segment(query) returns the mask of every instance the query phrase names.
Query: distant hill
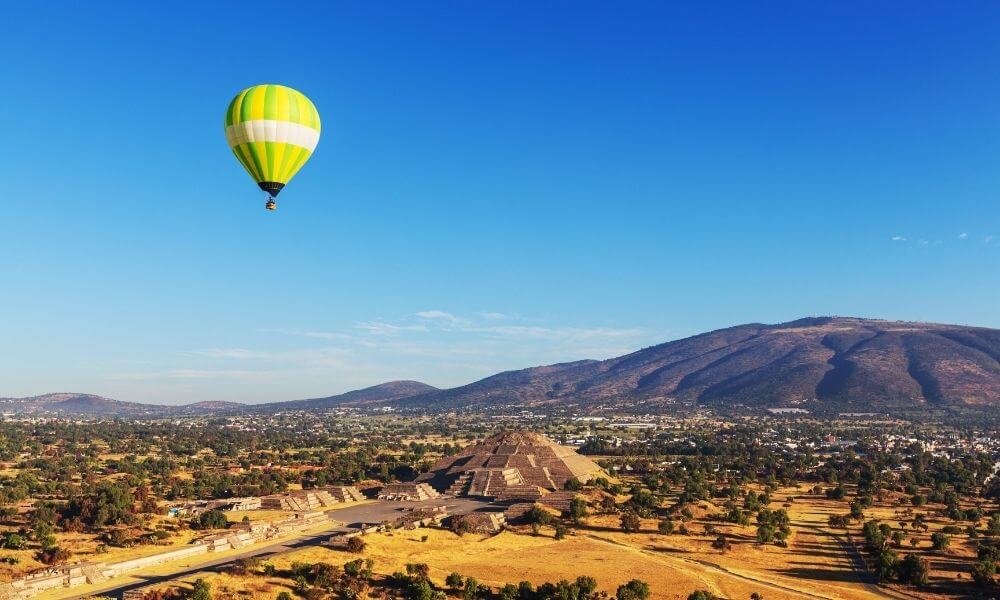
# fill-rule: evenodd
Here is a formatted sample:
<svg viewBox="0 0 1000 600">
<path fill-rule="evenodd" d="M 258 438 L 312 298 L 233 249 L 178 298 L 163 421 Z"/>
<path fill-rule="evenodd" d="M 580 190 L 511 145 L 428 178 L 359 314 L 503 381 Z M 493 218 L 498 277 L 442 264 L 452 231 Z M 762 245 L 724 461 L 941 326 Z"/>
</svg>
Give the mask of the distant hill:
<svg viewBox="0 0 1000 600">
<path fill-rule="evenodd" d="M 388 405 L 435 410 L 564 406 L 585 410 L 601 407 L 669 413 L 677 405 L 729 407 L 739 406 L 871 411 L 920 408 L 979 407 L 1000 408 L 1000 330 L 963 326 L 819 316 L 775 325 L 751 324 L 736 326 L 646 348 L 624 356 L 601 361 L 587 360 L 503 372 L 467 385 L 443 390 L 415 381 L 394 381 L 329 397 L 254 405 L 225 402 L 202 402 L 184 406 L 161 406 L 119 401 L 87 394 L 52 394 L 27 398 L 0 398 L 0 413 L 138 417 L 245 412 L 266 412 Z"/>
<path fill-rule="evenodd" d="M 401 380 L 389 382 L 333 396 L 302 400 L 262 404 L 254 406 L 254 410 L 314 410 L 345 406 L 364 406 L 376 404 L 383 404 L 409 397 L 439 391 L 438 388 L 416 381 Z"/>
<path fill-rule="evenodd" d="M 879 409 L 966 406 L 997 406 L 1000 401 L 1000 330 L 960 326 L 820 316 L 776 325 L 752 324 L 736 326 L 650 347 L 624 356 L 602 361 L 583 361 L 505 372 L 461 387 L 423 394 L 401 401 L 402 405 L 435 408 L 556 405 L 640 407 L 644 410 L 665 410 L 672 404 L 727 406 Z"/>
<path fill-rule="evenodd" d="M 437 388 L 415 381 L 392 381 L 386 383 L 329 397 L 254 405 L 220 401 L 207 401 L 175 406 L 146 404 L 116 400 L 90 394 L 70 393 L 57 393 L 25 398 L 0 398 L 0 413 L 24 415 L 63 415 L 105 417 L 128 417 L 132 418 L 203 414 L 225 414 L 243 412 L 272 412 L 290 410 L 319 410 L 342 406 L 362 406 L 384 403 L 437 390 Z"/>
<path fill-rule="evenodd" d="M 0 412 L 24 415 L 39 414 L 85 415 L 106 417 L 110 416 L 139 417 L 157 414 L 165 408 L 161 406 L 130 402 L 125 402 L 90 394 L 74 393 L 55 393 L 25 398 L 0 398 Z"/>
</svg>

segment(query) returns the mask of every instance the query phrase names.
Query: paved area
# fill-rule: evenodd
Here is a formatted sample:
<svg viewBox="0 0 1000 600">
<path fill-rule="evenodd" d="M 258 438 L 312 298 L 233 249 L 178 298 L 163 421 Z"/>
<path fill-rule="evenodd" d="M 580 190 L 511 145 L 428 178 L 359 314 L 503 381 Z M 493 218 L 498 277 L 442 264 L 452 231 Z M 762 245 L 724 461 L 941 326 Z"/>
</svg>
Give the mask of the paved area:
<svg viewBox="0 0 1000 600">
<path fill-rule="evenodd" d="M 330 518 L 344 522 L 346 526 L 337 529 L 346 530 L 355 529 L 364 524 L 379 523 L 386 520 L 392 520 L 401 516 L 409 509 L 446 506 L 449 514 L 463 514 L 486 510 L 498 511 L 503 509 L 503 505 L 497 505 L 486 501 L 469 498 L 439 498 L 430 500 L 408 502 L 404 501 L 380 501 L 348 507 L 329 512 Z"/>
<path fill-rule="evenodd" d="M 75 600 L 96 596 L 107 596 L 119 598 L 127 591 L 204 572 L 215 572 L 223 570 L 233 563 L 241 559 L 253 557 L 264 559 L 294 551 L 303 547 L 321 544 L 335 532 L 352 530 L 362 525 L 376 523 L 397 518 L 409 509 L 445 506 L 450 514 L 467 514 L 472 512 L 502 510 L 503 506 L 480 500 L 468 498 L 440 498 L 431 500 L 411 502 L 401 501 L 380 501 L 341 508 L 325 513 L 332 521 L 329 527 L 280 541 L 272 544 L 255 546 L 235 554 L 227 553 L 224 557 L 213 559 L 211 554 L 205 555 L 205 560 L 192 564 L 178 564 L 176 569 L 164 574 L 163 569 L 171 566 L 167 563 L 154 567 L 158 574 L 144 576 L 143 569 L 115 578 L 96 588 L 88 586 L 87 593 L 72 595 L 73 588 L 66 588 L 60 598 Z"/>
</svg>

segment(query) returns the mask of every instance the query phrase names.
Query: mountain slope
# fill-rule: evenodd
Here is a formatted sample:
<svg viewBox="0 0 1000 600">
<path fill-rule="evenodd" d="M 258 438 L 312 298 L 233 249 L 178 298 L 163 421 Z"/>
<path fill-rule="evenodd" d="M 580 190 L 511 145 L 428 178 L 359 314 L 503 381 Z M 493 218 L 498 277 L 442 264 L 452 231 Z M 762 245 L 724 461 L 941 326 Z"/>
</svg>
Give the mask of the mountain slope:
<svg viewBox="0 0 1000 600">
<path fill-rule="evenodd" d="M 502 373 L 462 387 L 424 394 L 401 401 L 403 405 L 435 408 L 513 405 L 633 406 L 641 402 L 646 410 L 673 403 L 709 405 L 870 407 L 879 408 L 930 406 L 985 406 L 1000 403 L 1000 331 L 973 327 L 832 317 L 820 317 L 775 325 L 749 324 L 719 330 L 647 348 L 625 356 L 602 361 L 583 361 Z"/>
<path fill-rule="evenodd" d="M 157 414 L 167 407 L 130 402 L 125 402 L 90 394 L 72 393 L 55 393 L 25 398 L 0 398 L 0 412 L 25 415 L 38 414 L 52 414 L 102 416 L 141 416 Z"/>
<path fill-rule="evenodd" d="M 24 415 L 63 415 L 105 417 L 159 417 L 179 415 L 222 414 L 245 412 L 270 412 L 282 410 L 318 410 L 340 406 L 361 406 L 388 402 L 419 394 L 437 391 L 435 387 L 414 381 L 393 381 L 329 397 L 255 405 L 248 405 L 234 402 L 206 401 L 177 406 L 155 405 L 121 401 L 90 394 L 58 393 L 25 398 L 0 398 L 0 413 Z"/>
<path fill-rule="evenodd" d="M 416 381 L 401 380 L 389 382 L 358 390 L 351 391 L 338 395 L 320 398 L 263 404 L 254 406 L 253 409 L 265 411 L 282 410 L 313 410 L 344 406 L 362 406 L 389 402 L 412 396 L 439 391 L 438 388 Z"/>
<path fill-rule="evenodd" d="M 883 410 L 929 407 L 1000 407 L 1000 330 L 960 326 L 821 316 L 774 325 L 748 323 L 646 348 L 624 356 L 601 361 L 587 360 L 504 372 L 464 386 L 443 390 L 415 381 L 394 381 L 334 396 L 251 406 L 225 402 L 205 402 L 184 406 L 160 406 L 118 401 L 87 394 L 52 394 L 27 398 L 0 398 L 0 413 L 139 417 L 290 410 L 318 410 L 343 406 L 364 407 L 390 405 L 433 409 L 557 406 L 588 408 L 601 406 L 667 412 L 672 405 L 783 407 Z"/>
</svg>

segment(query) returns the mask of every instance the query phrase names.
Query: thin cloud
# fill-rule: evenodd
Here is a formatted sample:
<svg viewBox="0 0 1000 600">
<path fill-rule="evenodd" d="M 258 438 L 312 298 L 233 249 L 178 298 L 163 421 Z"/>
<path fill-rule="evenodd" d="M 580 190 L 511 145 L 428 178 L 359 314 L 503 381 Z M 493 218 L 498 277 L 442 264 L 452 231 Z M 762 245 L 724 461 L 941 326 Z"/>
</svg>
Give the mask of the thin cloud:
<svg viewBox="0 0 1000 600">
<path fill-rule="evenodd" d="M 505 314 L 500 312 L 482 312 L 478 313 L 482 318 L 493 321 L 507 319 L 512 318 Z"/>
<path fill-rule="evenodd" d="M 139 380 L 184 379 L 260 379 L 266 376 L 264 372 L 253 370 L 221 370 L 199 369 L 175 369 L 166 371 L 150 372 L 116 373 L 109 376 L 109 379 L 120 380 Z"/>
<path fill-rule="evenodd" d="M 429 310 L 415 313 L 418 318 L 429 320 L 441 320 L 454 323 L 460 320 L 452 314 L 445 311 L 437 310 Z"/>
<path fill-rule="evenodd" d="M 193 350 L 182 353 L 189 356 L 208 358 L 244 360 L 267 358 L 269 353 L 237 348 L 214 348 L 216 349 Z"/>
<path fill-rule="evenodd" d="M 964 240 L 968 239 L 969 235 L 967 234 L 969 233 L 963 232 L 957 236 L 959 240 Z"/>
<path fill-rule="evenodd" d="M 899 242 L 903 242 L 907 241 L 907 237 L 900 236 L 896 235 L 898 236 L 893 236 L 890 241 Z"/>
<path fill-rule="evenodd" d="M 286 335 L 328 340 L 349 340 L 353 338 L 348 334 L 340 332 L 335 332 L 317 331 L 296 329 L 280 328 L 275 329 L 261 329 L 257 331 L 268 333 L 276 333 Z"/>
<path fill-rule="evenodd" d="M 373 335 L 386 336 L 397 336 L 407 332 L 424 332 L 429 331 L 428 327 L 421 325 L 399 325 L 378 321 L 369 321 L 356 324 L 355 328 Z"/>
</svg>

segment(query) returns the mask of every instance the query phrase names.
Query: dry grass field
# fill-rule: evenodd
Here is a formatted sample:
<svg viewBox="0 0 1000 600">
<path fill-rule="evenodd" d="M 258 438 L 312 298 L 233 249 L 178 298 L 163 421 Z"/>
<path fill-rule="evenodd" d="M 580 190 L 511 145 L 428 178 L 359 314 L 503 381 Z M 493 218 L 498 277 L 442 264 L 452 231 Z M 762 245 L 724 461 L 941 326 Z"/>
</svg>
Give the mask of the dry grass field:
<svg viewBox="0 0 1000 600">
<path fill-rule="evenodd" d="M 731 538 L 733 547 L 724 553 L 711 547 L 715 535 L 704 535 L 705 515 L 713 509 L 704 510 L 686 525 L 693 535 L 661 535 L 655 532 L 655 521 L 647 520 L 641 533 L 621 533 L 616 516 L 592 516 L 584 527 L 561 540 L 555 540 L 550 530 L 544 528 L 540 535 L 531 535 L 530 530 L 504 532 L 495 536 L 470 535 L 458 536 L 446 530 L 423 529 L 368 535 L 365 557 L 374 559 L 376 573 L 383 575 L 405 570 L 406 563 L 428 563 L 432 579 L 441 586 L 449 573 L 457 572 L 495 587 L 524 580 L 537 584 L 588 575 L 597 579 L 599 587 L 613 595 L 617 586 L 635 577 L 649 582 L 655 598 L 684 598 L 695 589 L 704 589 L 727 598 L 747 598 L 755 591 L 768 598 L 885 598 L 886 593 L 866 584 L 843 545 L 825 528 L 828 515 L 837 512 L 835 502 L 817 499 L 813 502 L 796 501 L 791 509 L 794 532 L 788 548 L 757 545 L 753 540 L 753 529 L 710 523 Z M 273 598 L 283 580 L 211 574 L 212 584 L 229 597 Z M 321 547 L 308 547 L 270 560 L 279 569 L 288 569 L 294 562 L 342 564 L 358 556 Z"/>
<path fill-rule="evenodd" d="M 375 573 L 385 576 L 405 569 L 406 563 L 428 563 L 432 580 L 442 586 L 448 573 L 457 572 L 495 587 L 524 580 L 537 584 L 586 575 L 596 578 L 600 588 L 613 595 L 617 586 L 635 577 L 650 583 L 654 598 L 686 598 L 693 590 L 704 589 L 726 598 L 749 598 L 754 591 L 769 599 L 806 599 L 935 598 L 958 592 L 948 582 L 962 583 L 955 570 L 965 570 L 973 552 L 967 539 L 954 535 L 952 548 L 945 552 L 930 552 L 929 535 L 944 525 L 928 516 L 929 530 L 913 535 L 918 541 L 914 551 L 908 541 L 901 552 L 918 552 L 932 561 L 932 586 L 928 591 L 905 587 L 875 587 L 869 580 L 849 539 L 859 540 L 860 526 L 852 525 L 848 532 L 828 527 L 829 516 L 845 513 L 846 503 L 810 494 L 804 487 L 783 489 L 773 494 L 772 508 L 784 506 L 789 513 L 792 529 L 787 548 L 756 544 L 754 526 L 742 527 L 709 519 L 721 509 L 708 501 L 696 505 L 694 518 L 684 523 L 689 534 L 659 535 L 654 519 L 644 519 L 639 533 L 623 533 L 617 515 L 595 515 L 561 541 L 554 539 L 552 530 L 544 527 L 537 536 L 527 528 L 516 528 L 494 536 L 468 534 L 463 537 L 442 529 L 401 530 L 365 536 L 367 548 L 363 556 L 375 560 Z M 278 592 L 291 589 L 288 579 L 209 572 L 198 574 L 211 582 L 217 599 L 272 600 Z M 268 561 L 280 570 L 289 569 L 294 562 L 343 564 L 359 556 L 315 545 L 277 556 Z M 878 518 L 897 525 L 908 509 L 895 506 L 899 499 L 891 498 L 865 512 L 868 518 Z M 732 547 L 724 551 L 711 546 L 718 533 L 724 533 Z M 138 555 L 140 549 L 101 556 L 110 560 Z M 251 517 L 275 517 L 281 511 L 259 511 Z M 154 572 L 169 573 L 169 567 L 157 567 Z M 706 525 L 717 532 L 706 534 Z"/>
<path fill-rule="evenodd" d="M 932 586 L 924 590 L 903 586 L 878 587 L 872 584 L 850 539 L 859 541 L 859 526 L 851 526 L 849 533 L 828 527 L 829 515 L 845 514 L 846 503 L 809 494 L 804 486 L 783 489 L 774 494 L 772 507 L 787 507 L 793 531 L 786 548 L 755 543 L 755 526 L 743 527 L 708 519 L 720 509 L 711 503 L 700 503 L 685 526 L 689 535 L 656 533 L 656 520 L 646 519 L 639 533 L 622 533 L 617 516 L 601 515 L 588 518 L 585 524 L 562 540 L 555 540 L 550 529 L 544 527 L 539 535 L 532 535 L 529 528 L 516 528 L 494 536 L 471 535 L 459 536 L 444 530 L 423 529 L 367 535 L 365 557 L 374 559 L 376 574 L 385 575 L 404 570 L 407 563 L 428 563 L 432 579 L 441 586 L 449 573 L 457 572 L 495 587 L 524 580 L 537 584 L 588 575 L 597 579 L 600 588 L 613 595 L 617 586 L 635 577 L 649 582 L 655 598 L 684 598 L 695 589 L 705 589 L 725 598 L 749 598 L 754 591 L 768 598 L 857 599 L 886 598 L 938 598 L 962 592 L 953 585 L 963 585 L 955 570 L 966 570 L 972 553 L 968 540 L 955 535 L 952 548 L 943 553 L 929 552 L 929 535 L 942 526 L 929 517 L 930 530 L 919 533 L 916 551 L 908 543 L 899 552 L 917 552 L 932 561 Z M 289 583 L 285 579 L 210 575 L 223 597 L 270 598 Z M 358 556 L 321 547 L 309 547 L 279 556 L 270 561 L 279 569 L 288 569 L 294 562 L 342 564 Z M 867 517 L 887 520 L 897 527 L 895 498 L 868 510 Z M 711 546 L 718 533 L 725 534 L 732 547 L 724 551 Z M 718 532 L 705 534 L 706 525 Z"/>
</svg>

